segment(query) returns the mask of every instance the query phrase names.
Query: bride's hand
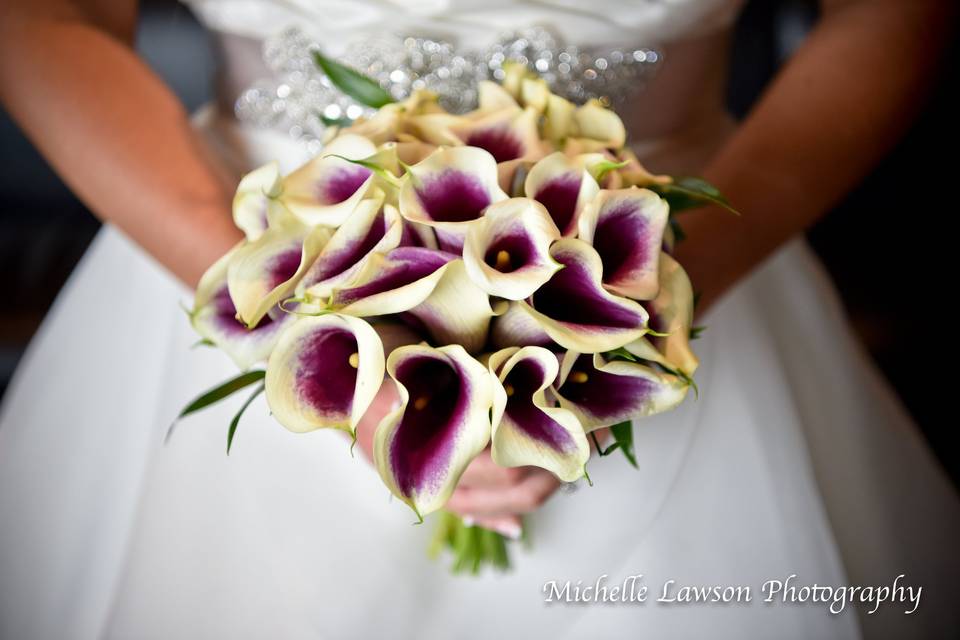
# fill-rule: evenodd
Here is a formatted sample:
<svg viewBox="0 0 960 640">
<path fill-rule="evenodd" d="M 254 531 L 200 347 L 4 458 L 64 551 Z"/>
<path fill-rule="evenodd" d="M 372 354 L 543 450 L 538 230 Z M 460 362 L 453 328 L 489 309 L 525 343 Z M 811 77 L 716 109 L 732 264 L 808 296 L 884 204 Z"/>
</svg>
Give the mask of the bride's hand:
<svg viewBox="0 0 960 640">
<path fill-rule="evenodd" d="M 487 448 L 468 466 L 446 508 L 460 515 L 465 521 L 496 531 L 509 538 L 518 538 L 522 532 L 521 516 L 536 510 L 556 491 L 560 484 L 553 474 L 535 467 L 504 468 L 494 463 Z M 387 379 L 357 428 L 357 442 L 368 458 L 372 460 L 373 436 L 375 428 L 384 415 L 394 407 L 397 397 L 393 383 Z"/>
</svg>

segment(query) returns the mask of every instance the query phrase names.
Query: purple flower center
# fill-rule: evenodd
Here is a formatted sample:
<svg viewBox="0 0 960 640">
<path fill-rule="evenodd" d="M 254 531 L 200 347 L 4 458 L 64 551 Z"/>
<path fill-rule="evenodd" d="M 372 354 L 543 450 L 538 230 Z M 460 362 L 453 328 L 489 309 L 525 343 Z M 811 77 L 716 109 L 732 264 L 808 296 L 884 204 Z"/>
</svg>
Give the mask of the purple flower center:
<svg viewBox="0 0 960 640">
<path fill-rule="evenodd" d="M 414 357 L 403 362 L 397 370 L 396 378 L 409 391 L 409 402 L 396 433 L 390 452 L 390 458 L 400 492 L 408 496 L 418 491 L 435 489 L 443 480 L 457 433 L 457 425 L 461 422 L 468 400 L 467 392 L 458 371 L 447 361 L 429 357 Z"/>
<path fill-rule="evenodd" d="M 601 419 L 608 417 L 615 418 L 631 407 L 635 407 L 654 391 L 654 382 L 641 377 L 616 375 L 600 371 L 593 367 L 593 356 L 583 355 L 577 359 L 564 384 L 560 387 L 559 392 L 568 400 L 583 407 L 593 415 Z"/>
<path fill-rule="evenodd" d="M 337 204 L 345 201 L 351 197 L 364 183 L 373 172 L 369 169 L 359 165 L 351 165 L 347 167 L 338 168 L 326 176 L 320 186 L 320 200 L 326 204 Z"/>
<path fill-rule="evenodd" d="M 612 210 L 605 212 L 595 230 L 593 245 L 602 259 L 604 281 L 615 279 L 619 271 L 632 264 L 645 264 L 648 259 L 648 221 L 637 213 L 637 204 L 629 202 L 623 202 L 615 205 Z"/>
<path fill-rule="evenodd" d="M 368 254 L 385 235 L 387 227 L 385 217 L 382 210 L 374 219 L 367 232 L 360 242 L 353 243 L 330 255 L 326 255 L 323 260 L 315 265 L 306 279 L 306 285 L 309 286 L 340 274 L 357 263 L 362 258 Z"/>
<path fill-rule="evenodd" d="M 550 214 L 561 233 L 566 233 L 574 221 L 574 217 L 581 184 L 581 176 L 574 174 L 567 174 L 555 178 L 542 185 L 533 198 L 541 203 Z"/>
<path fill-rule="evenodd" d="M 342 306 L 370 296 L 399 288 L 412 283 L 434 272 L 448 262 L 456 257 L 451 254 L 418 247 L 403 247 L 391 251 L 389 255 L 390 265 L 372 281 L 359 286 L 339 291 L 334 302 Z"/>
<path fill-rule="evenodd" d="M 566 267 L 554 273 L 552 278 L 532 295 L 532 305 L 536 310 L 557 321 L 588 326 L 599 326 L 619 328 L 634 328 L 642 324 L 643 318 L 636 312 L 626 308 L 607 299 L 592 280 L 591 275 L 583 264 L 579 263 L 576 254 L 560 254 L 554 257 Z"/>
<path fill-rule="evenodd" d="M 524 151 L 522 143 L 507 125 L 472 131 L 466 141 L 467 145 L 481 148 L 489 152 L 498 163 L 513 160 L 521 157 Z"/>
<path fill-rule="evenodd" d="M 302 399 L 320 413 L 329 414 L 350 415 L 358 370 L 349 364 L 350 357 L 359 351 L 356 338 L 350 331 L 325 328 L 316 332 L 306 339 L 298 360 L 298 368 L 296 374 L 296 391 Z"/>
<path fill-rule="evenodd" d="M 505 412 L 518 428 L 532 438 L 543 443 L 557 451 L 564 452 L 575 446 L 572 438 L 562 426 L 533 404 L 532 396 L 542 384 L 545 373 L 539 362 L 527 359 L 516 363 L 504 380 L 504 385 L 511 388 L 512 392 L 508 399 Z"/>
<path fill-rule="evenodd" d="M 293 277 L 300 265 L 302 254 L 302 248 L 298 245 L 295 247 L 284 251 L 278 254 L 271 259 L 266 269 L 269 277 L 269 287 L 271 290 Z"/>
<path fill-rule="evenodd" d="M 481 182 L 474 177 L 456 169 L 448 169 L 439 174 L 424 178 L 421 185 L 416 188 L 416 192 L 424 208 L 432 220 L 442 222 L 464 222 L 477 219 L 490 203 L 490 196 Z"/>
<path fill-rule="evenodd" d="M 532 261 L 535 250 L 531 241 L 526 235 L 516 234 L 501 237 L 491 244 L 484 256 L 485 263 L 498 271 L 505 273 L 510 273 L 527 265 Z"/>
</svg>

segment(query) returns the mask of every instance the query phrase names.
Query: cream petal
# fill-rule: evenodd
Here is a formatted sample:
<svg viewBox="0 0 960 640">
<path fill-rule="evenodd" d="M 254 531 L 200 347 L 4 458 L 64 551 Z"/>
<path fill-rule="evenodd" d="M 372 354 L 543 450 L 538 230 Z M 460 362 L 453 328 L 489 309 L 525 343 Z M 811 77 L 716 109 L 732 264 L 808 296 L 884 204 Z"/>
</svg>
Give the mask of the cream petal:
<svg viewBox="0 0 960 640">
<path fill-rule="evenodd" d="M 421 162 L 409 168 L 399 194 L 399 208 L 402 216 L 409 221 L 433 227 L 438 233 L 441 248 L 460 249 L 468 223 L 479 218 L 490 204 L 508 198 L 498 185 L 497 165 L 493 157 L 482 149 L 470 147 L 442 148 Z"/>
<path fill-rule="evenodd" d="M 669 213 L 669 207 L 666 201 L 647 189 L 631 188 L 611 191 L 601 191 L 585 208 L 578 220 L 579 238 L 592 244 L 603 261 L 603 284 L 610 292 L 639 300 L 652 299 L 659 289 L 658 268 L 664 232 Z"/>
<path fill-rule="evenodd" d="M 237 249 L 231 257 L 227 270 L 227 281 L 230 297 L 237 308 L 238 316 L 249 328 L 255 327 L 268 311 L 293 292 L 297 284 L 315 260 L 330 237 L 330 231 L 322 227 L 311 229 L 297 226 L 266 230 L 255 242 L 249 242 Z"/>
<path fill-rule="evenodd" d="M 518 303 L 539 322 L 545 332 L 556 342 L 567 349 L 588 353 L 611 351 L 635 340 L 646 332 L 647 313 L 642 306 L 631 300 L 608 293 L 601 285 L 602 265 L 600 257 L 591 246 L 579 239 L 565 238 L 554 243 L 551 248 L 551 256 L 564 266 L 526 302 Z"/>
<path fill-rule="evenodd" d="M 455 260 L 444 266 L 444 273 L 431 293 L 422 303 L 410 309 L 410 313 L 424 323 L 437 344 L 461 344 L 469 353 L 477 352 L 484 346 L 493 312 L 487 294 L 471 281 L 462 260 Z"/>
<path fill-rule="evenodd" d="M 282 201 L 296 217 L 309 226 L 322 225 L 336 227 L 343 223 L 366 195 L 374 183 L 374 173 L 370 168 L 348 161 L 365 159 L 377 154 L 378 150 L 375 144 L 368 139 L 357 135 L 341 134 L 329 143 L 318 156 L 286 177 L 283 182 Z"/>
<path fill-rule="evenodd" d="M 522 303 L 501 301 L 501 309 L 497 309 L 491 324 L 490 341 L 494 348 L 501 349 L 514 346 L 520 347 L 529 345 L 540 346 L 554 345 L 553 341 L 536 318 L 528 312 Z"/>
<path fill-rule="evenodd" d="M 401 405 L 381 420 L 374 437 L 374 460 L 380 476 L 393 494 L 408 505 L 421 517 L 442 508 L 449 498 L 466 467 L 489 443 L 491 429 L 489 413 L 492 405 L 493 381 L 485 368 L 458 345 L 435 348 L 417 345 L 401 347 L 392 352 L 387 361 L 387 371 L 395 382 Z"/>
<path fill-rule="evenodd" d="M 569 410 L 552 406 L 547 400 L 546 393 L 557 378 L 559 368 L 557 357 L 551 352 L 540 347 L 508 348 L 492 354 L 487 365 L 495 380 L 492 419 L 491 455 L 496 463 L 504 467 L 537 466 L 552 472 L 562 481 L 571 482 L 583 476 L 590 449 L 583 428 L 574 414 Z"/>
<path fill-rule="evenodd" d="M 239 184 L 232 204 L 233 218 L 236 226 L 244 232 L 248 240 L 255 240 L 270 226 L 270 219 L 284 210 L 272 206 L 282 190 L 282 179 L 278 162 L 271 162 L 243 176 Z"/>
<path fill-rule="evenodd" d="M 605 107 L 597 100 L 590 100 L 584 105 L 576 109 L 573 115 L 574 125 L 577 137 L 585 138 L 602 143 L 603 147 L 609 149 L 620 149 L 626 143 L 626 131 L 621 119 L 614 111 Z"/>
<path fill-rule="evenodd" d="M 666 253 L 661 253 L 659 266 L 660 288 L 656 298 L 643 304 L 649 313 L 649 327 L 659 333 L 668 334 L 664 337 L 646 336 L 626 345 L 626 349 L 638 357 L 652 361 L 679 372 L 688 377 L 692 377 L 699 364 L 699 360 L 691 349 L 689 337 L 693 319 L 693 291 L 689 278 L 678 262 Z"/>
<path fill-rule="evenodd" d="M 544 138 L 551 141 L 557 146 L 561 146 L 566 139 L 570 136 L 574 128 L 574 115 L 576 108 L 573 103 L 557 95 L 550 94 L 547 99 L 547 103 L 543 127 L 543 134 Z"/>
<path fill-rule="evenodd" d="M 399 247 L 385 255 L 373 254 L 348 285 L 334 290 L 329 298 L 329 307 L 342 313 L 360 317 L 384 315 L 408 311 L 425 301 L 434 290 L 446 271 L 448 264 L 457 258 L 453 254 L 417 247 Z"/>
<path fill-rule="evenodd" d="M 560 237 L 560 233 L 546 209 L 538 203 L 526 198 L 511 198 L 489 206 L 483 216 L 467 229 L 463 250 L 463 258 L 468 273 L 475 284 L 488 294 L 511 300 L 520 300 L 529 297 L 561 267 L 550 255 L 549 250 L 551 243 Z"/>
<path fill-rule="evenodd" d="M 561 407 L 570 410 L 579 420 L 586 432 L 672 409 L 684 400 L 690 385 L 679 377 L 659 372 L 642 364 L 620 360 L 607 360 L 600 354 L 588 355 L 570 351 L 564 356 L 559 382 L 553 389 Z"/>
<path fill-rule="evenodd" d="M 576 235 L 578 217 L 588 202 L 594 198 L 599 190 L 597 183 L 589 173 L 585 157 L 570 157 L 561 152 L 556 152 L 542 159 L 531 168 L 524 183 L 524 191 L 527 197 L 532 198 L 544 205 L 563 235 L 568 236 Z"/>
<path fill-rule="evenodd" d="M 292 322 L 294 318 L 285 314 L 280 314 L 275 318 L 265 315 L 254 329 L 249 329 L 236 318 L 236 309 L 230 297 L 227 286 L 227 268 L 234 255 L 245 243 L 241 242 L 209 268 L 201 279 L 196 291 L 193 308 L 190 314 L 191 325 L 200 336 L 208 340 L 232 359 L 240 369 L 246 369 L 268 358 L 282 330 Z"/>
<path fill-rule="evenodd" d="M 357 208 L 343 224 L 335 231 L 319 256 L 299 283 L 297 289 L 297 297 L 327 298 L 335 288 L 348 282 L 372 254 L 385 253 L 399 246 L 403 231 L 403 221 L 396 209 L 389 204 L 381 208 L 382 196 L 361 201 Z"/>
<path fill-rule="evenodd" d="M 362 319 L 329 313 L 323 316 L 300 318 L 283 332 L 270 357 L 265 378 L 266 396 L 273 416 L 286 428 L 295 432 L 304 432 L 322 428 L 335 428 L 354 433 L 359 421 L 372 402 L 383 381 L 385 366 L 383 345 L 376 331 Z"/>
</svg>

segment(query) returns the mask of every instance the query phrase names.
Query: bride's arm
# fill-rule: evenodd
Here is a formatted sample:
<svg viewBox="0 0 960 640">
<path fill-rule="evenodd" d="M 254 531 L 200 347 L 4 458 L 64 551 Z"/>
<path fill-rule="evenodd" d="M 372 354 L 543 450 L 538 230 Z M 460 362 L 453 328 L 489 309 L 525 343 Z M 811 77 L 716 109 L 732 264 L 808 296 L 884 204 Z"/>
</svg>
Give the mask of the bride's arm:
<svg viewBox="0 0 960 640">
<path fill-rule="evenodd" d="M 119 227 L 184 282 L 193 286 L 205 269 L 240 238 L 229 217 L 229 186 L 206 156 L 184 110 L 174 95 L 131 49 L 136 17 L 136 0 L 5 0 L 0 7 L 0 101 L 62 178 L 95 214 Z"/>
<path fill-rule="evenodd" d="M 723 292 L 789 238 L 805 229 L 837 202 L 885 155 L 911 122 L 935 76 L 936 63 L 949 39 L 955 3 L 938 0 L 825 0 L 822 21 L 762 97 L 749 116 L 709 166 L 704 175 L 721 188 L 743 214 L 739 220 L 712 208 L 681 214 L 680 221 L 689 238 L 678 246 L 679 260 L 689 272 L 696 288 L 702 291 L 701 311 L 715 301 Z"/>
</svg>

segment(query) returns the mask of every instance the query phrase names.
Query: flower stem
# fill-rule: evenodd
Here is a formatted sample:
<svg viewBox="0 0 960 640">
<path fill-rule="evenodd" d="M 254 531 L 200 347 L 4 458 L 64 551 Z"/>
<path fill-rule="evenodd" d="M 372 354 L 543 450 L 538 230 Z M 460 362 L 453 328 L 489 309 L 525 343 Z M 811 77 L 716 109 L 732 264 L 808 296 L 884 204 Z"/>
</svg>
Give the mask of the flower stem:
<svg viewBox="0 0 960 640">
<path fill-rule="evenodd" d="M 456 574 L 467 572 L 476 575 L 485 567 L 491 567 L 496 570 L 503 571 L 509 569 L 510 564 L 506 538 L 497 532 L 474 525 L 466 525 L 460 517 L 450 512 L 442 511 L 437 528 L 428 550 L 429 555 L 435 559 L 445 548 L 452 553 L 453 559 L 451 570 Z"/>
</svg>

